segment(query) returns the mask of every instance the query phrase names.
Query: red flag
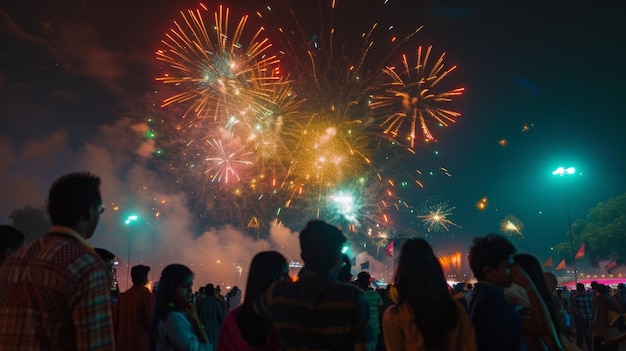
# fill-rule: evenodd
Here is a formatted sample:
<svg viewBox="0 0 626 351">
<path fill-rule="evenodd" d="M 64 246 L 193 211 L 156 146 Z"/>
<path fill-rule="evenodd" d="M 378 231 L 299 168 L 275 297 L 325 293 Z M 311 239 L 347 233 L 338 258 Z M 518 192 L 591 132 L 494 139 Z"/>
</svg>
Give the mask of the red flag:
<svg viewBox="0 0 626 351">
<path fill-rule="evenodd" d="M 605 267 L 606 270 L 609 271 L 617 266 L 617 263 L 615 259 L 611 259 L 607 264 Z"/>
<path fill-rule="evenodd" d="M 577 252 L 575 256 L 575 259 L 583 258 L 585 255 L 585 245 L 584 242 Z"/>
<path fill-rule="evenodd" d="M 543 264 L 542 267 L 553 267 L 553 260 L 551 255 Z"/>
<path fill-rule="evenodd" d="M 394 242 L 392 239 L 386 247 L 385 250 L 386 255 L 392 257 L 394 256 Z"/>
<path fill-rule="evenodd" d="M 566 269 L 566 265 L 565 260 L 564 258 L 555 269 L 556 270 L 561 270 Z"/>
</svg>

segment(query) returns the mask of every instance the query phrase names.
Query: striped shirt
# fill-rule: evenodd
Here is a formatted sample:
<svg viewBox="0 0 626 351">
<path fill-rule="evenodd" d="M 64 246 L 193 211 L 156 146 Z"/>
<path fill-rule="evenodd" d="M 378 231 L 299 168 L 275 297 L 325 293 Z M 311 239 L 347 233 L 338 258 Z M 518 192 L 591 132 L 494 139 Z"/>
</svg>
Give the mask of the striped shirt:
<svg viewBox="0 0 626 351">
<path fill-rule="evenodd" d="M 255 304 L 255 309 L 261 317 L 271 322 L 278 333 L 284 350 L 352 350 L 354 344 L 364 344 L 373 341 L 373 334 L 367 326 L 369 315 L 369 306 L 362 291 L 354 285 L 340 282 L 332 275 L 321 276 L 311 273 L 306 273 L 297 282 L 279 281 L 270 286 L 266 292 Z"/>
<path fill-rule="evenodd" d="M 44 236 L 28 244 L 12 255 L 5 261 L 0 270 L 0 350 L 114 350 L 113 333 L 109 296 L 110 290 L 110 282 L 105 265 L 92 247 L 87 244 L 80 236 L 69 228 L 53 227 L 52 231 Z"/>
<path fill-rule="evenodd" d="M 363 291 L 369 306 L 369 324 L 374 334 L 377 335 L 381 333 L 381 330 L 379 320 L 379 310 L 383 304 L 382 298 L 378 292 L 372 289 Z"/>
</svg>

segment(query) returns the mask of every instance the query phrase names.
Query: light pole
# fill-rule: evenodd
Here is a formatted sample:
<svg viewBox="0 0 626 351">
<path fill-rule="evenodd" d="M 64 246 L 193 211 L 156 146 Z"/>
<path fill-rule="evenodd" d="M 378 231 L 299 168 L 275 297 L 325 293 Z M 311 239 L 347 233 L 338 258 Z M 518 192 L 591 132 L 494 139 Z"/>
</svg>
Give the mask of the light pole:
<svg viewBox="0 0 626 351">
<path fill-rule="evenodd" d="M 572 226 L 571 224 L 570 213 L 567 198 L 565 198 L 566 210 L 569 229 L 570 247 L 571 253 L 575 278 L 575 283 L 578 283 L 577 267 L 576 265 L 575 248 L 573 242 Z M 556 175 L 561 177 L 565 175 L 573 175 L 576 171 L 574 167 L 565 168 L 561 166 L 552 172 L 553 175 Z"/>
<path fill-rule="evenodd" d="M 128 290 L 129 285 L 130 267 L 130 263 L 131 241 L 131 236 L 132 232 L 130 224 L 138 219 L 138 215 L 129 215 L 126 220 L 125 223 L 128 227 L 128 244 L 127 265 L 126 289 Z"/>
</svg>

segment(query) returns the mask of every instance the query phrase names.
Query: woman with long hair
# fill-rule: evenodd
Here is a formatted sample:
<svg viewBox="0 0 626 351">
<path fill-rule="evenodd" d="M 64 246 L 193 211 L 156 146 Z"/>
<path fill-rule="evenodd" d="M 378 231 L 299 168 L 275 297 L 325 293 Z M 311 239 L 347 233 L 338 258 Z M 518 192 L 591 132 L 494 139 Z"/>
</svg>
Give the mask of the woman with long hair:
<svg viewBox="0 0 626 351">
<path fill-rule="evenodd" d="M 280 343 L 277 335 L 269 323 L 259 317 L 254 310 L 254 303 L 271 284 L 277 281 L 289 278 L 287 261 L 281 254 L 275 251 L 267 251 L 256 254 L 251 263 L 243 303 L 227 314 L 219 335 L 217 349 L 219 351 L 245 351 L 280 350 Z"/>
<path fill-rule="evenodd" d="M 529 351 L 536 350 L 557 350 L 562 349 L 562 343 L 565 342 L 571 347 L 571 341 L 564 336 L 563 332 L 565 329 L 563 322 L 563 317 L 560 304 L 556 295 L 548 286 L 545 275 L 540 263 L 535 256 L 523 253 L 513 255 L 514 262 L 525 271 L 535 286 L 537 291 L 547 308 L 554 331 L 552 337 L 540 337 L 524 335 L 524 339 L 526 346 Z M 508 299 L 512 302 L 525 307 L 529 307 L 529 302 L 523 298 L 518 300 L 510 293 L 513 289 L 509 288 L 504 292 Z M 535 318 L 532 316 L 525 316 L 528 318 Z"/>
<path fill-rule="evenodd" d="M 194 274 L 188 267 L 180 264 L 170 264 L 162 271 L 156 296 L 155 310 L 150 330 L 150 347 L 152 351 L 168 351 L 172 350 L 189 351 L 211 351 L 212 347 L 204 331 L 204 327 L 199 320 L 192 301 L 193 293 L 192 288 Z"/>
<path fill-rule="evenodd" d="M 448 285 L 441 266 L 430 245 L 424 239 L 409 239 L 402 247 L 393 286 L 396 297 L 396 303 L 385 310 L 383 317 L 383 332 L 386 349 L 390 351 L 401 350 L 433 350 L 440 351 L 463 350 L 472 351 L 477 350 L 476 340 L 473 326 L 465 308 L 450 296 Z"/>
</svg>

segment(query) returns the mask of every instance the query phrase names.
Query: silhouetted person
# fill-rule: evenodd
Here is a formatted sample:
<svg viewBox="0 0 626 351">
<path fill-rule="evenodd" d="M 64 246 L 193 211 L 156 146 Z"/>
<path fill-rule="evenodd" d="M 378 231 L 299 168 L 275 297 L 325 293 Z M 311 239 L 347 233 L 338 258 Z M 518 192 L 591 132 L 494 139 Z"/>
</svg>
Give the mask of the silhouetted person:
<svg viewBox="0 0 626 351">
<path fill-rule="evenodd" d="M 0 225 L 0 265 L 14 252 L 18 250 L 24 244 L 25 240 L 25 236 L 23 232 L 16 228 L 9 225 Z"/>
<path fill-rule="evenodd" d="M 192 290 L 194 274 L 187 266 L 180 264 L 170 264 L 164 268 L 160 276 L 156 298 L 155 310 L 150 329 L 150 347 L 151 351 L 179 350 L 212 351 L 212 346 L 197 315 L 193 300 L 193 290 Z"/>
<path fill-rule="evenodd" d="M 131 267 L 131 277 L 133 285 L 127 290 L 121 294 L 118 303 L 114 306 L 113 317 L 117 346 L 119 351 L 145 351 L 149 350 L 149 330 L 154 311 L 155 303 L 155 297 L 145 285 L 147 284 L 150 267 L 143 265 L 139 265 Z"/>
<path fill-rule="evenodd" d="M 226 297 L 225 297 L 228 310 L 229 311 L 233 310 L 235 308 L 241 304 L 242 298 L 242 293 L 238 286 L 233 286 L 233 288 L 227 293 Z"/>
<path fill-rule="evenodd" d="M 484 237 L 475 238 L 468 257 L 473 274 L 478 281 L 475 285 L 473 297 L 469 312 L 475 328 L 478 350 L 485 351 L 520 350 L 523 344 L 522 335 L 528 335 L 542 337 L 550 337 L 554 331 L 547 308 L 529 277 L 513 260 L 513 255 L 517 249 L 504 237 L 497 234 L 490 234 Z M 513 282 L 523 288 L 529 297 L 530 313 L 534 318 L 525 318 L 515 311 L 506 299 L 503 288 L 511 286 Z"/>
<path fill-rule="evenodd" d="M 111 305 L 112 307 L 116 304 L 119 299 L 119 288 L 116 281 L 114 279 L 114 274 L 113 276 L 116 255 L 110 251 L 106 249 L 102 248 L 95 248 L 96 253 L 101 257 L 107 267 L 107 271 L 109 275 L 110 285 L 110 293 Z"/>
<path fill-rule="evenodd" d="M 47 209 L 53 226 L 47 234 L 31 242 L 7 259 L 0 270 L 0 350 L 111 350 L 115 347 L 111 317 L 109 272 L 94 248 L 85 241 L 93 236 L 101 215 L 104 209 L 99 189 L 101 179 L 90 173 L 82 172 L 68 174 L 56 180 L 50 188 L 47 205 Z"/>
<path fill-rule="evenodd" d="M 302 350 L 309 349 L 322 350 L 366 350 L 366 344 L 373 341 L 373 333 L 367 327 L 369 307 L 363 293 L 354 285 L 338 281 L 337 277 L 341 262 L 341 249 L 347 238 L 336 227 L 319 220 L 311 220 L 300 233 L 301 256 L 305 264 L 304 271 L 297 282 L 279 281 L 270 286 L 267 291 L 255 304 L 255 311 L 263 318 L 271 322 L 278 333 L 284 350 Z"/>
<path fill-rule="evenodd" d="M 199 319 L 203 323 L 205 332 L 214 350 L 217 345 L 219 333 L 225 317 L 224 304 L 215 296 L 215 288 L 213 284 L 207 284 L 204 288 L 206 297 L 196 304 L 197 312 Z"/>
<path fill-rule="evenodd" d="M 403 244 L 393 285 L 397 296 L 396 304 L 389 307 L 385 310 L 383 318 L 383 330 L 386 349 L 390 351 L 403 350 L 475 351 L 477 347 L 474 329 L 464 306 L 450 296 L 447 283 L 441 266 L 430 245 L 424 239 L 410 239 Z"/>
<path fill-rule="evenodd" d="M 256 254 L 251 263 L 247 281 L 245 297 L 242 304 L 227 314 L 218 339 L 217 351 L 277 351 L 282 349 L 278 335 L 269 322 L 258 316 L 254 309 L 254 303 L 266 290 L 272 283 L 283 280 L 290 281 L 288 264 L 284 256 L 275 251 L 267 251 Z"/>
<path fill-rule="evenodd" d="M 591 336 L 587 333 L 591 317 L 593 297 L 590 293 L 586 291 L 583 283 L 576 283 L 576 292 L 572 297 L 572 310 L 574 317 L 574 321 L 576 333 L 576 343 L 579 348 L 582 348 L 584 340 L 586 346 L 586 350 L 592 351 L 592 343 Z"/>
<path fill-rule="evenodd" d="M 357 286 L 363 291 L 369 306 L 369 318 L 368 325 L 374 335 L 375 340 L 368 345 L 368 349 L 372 350 L 376 348 L 381 332 L 381 328 L 379 318 L 383 311 L 381 310 L 383 303 L 382 298 L 379 293 L 370 287 L 371 276 L 368 272 L 362 271 L 357 276 Z"/>
</svg>

